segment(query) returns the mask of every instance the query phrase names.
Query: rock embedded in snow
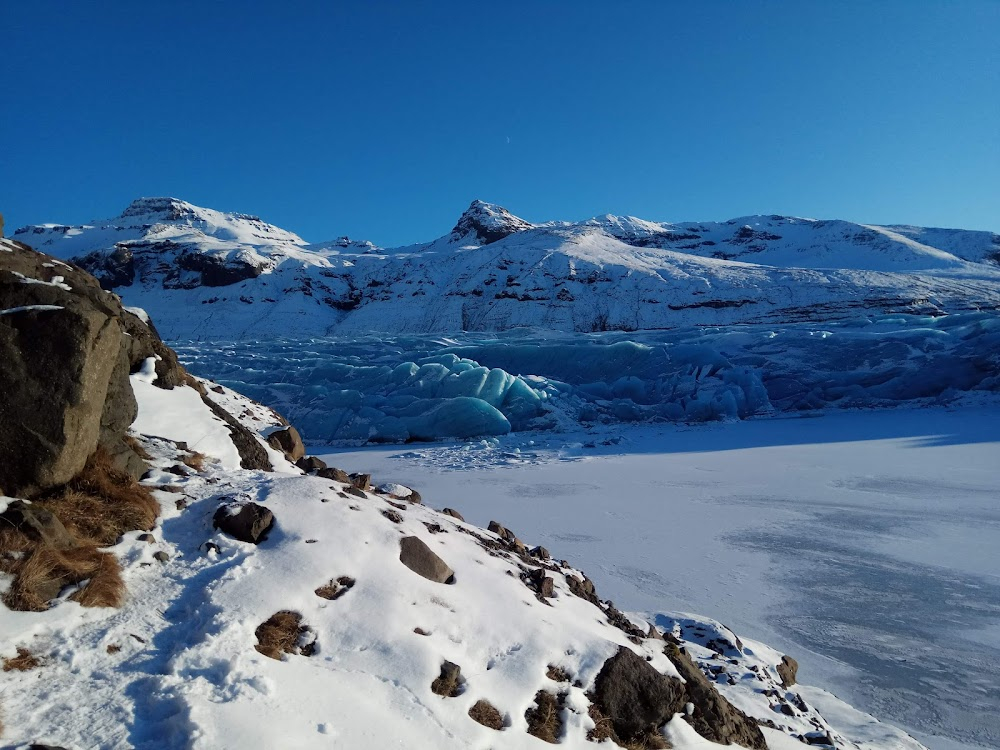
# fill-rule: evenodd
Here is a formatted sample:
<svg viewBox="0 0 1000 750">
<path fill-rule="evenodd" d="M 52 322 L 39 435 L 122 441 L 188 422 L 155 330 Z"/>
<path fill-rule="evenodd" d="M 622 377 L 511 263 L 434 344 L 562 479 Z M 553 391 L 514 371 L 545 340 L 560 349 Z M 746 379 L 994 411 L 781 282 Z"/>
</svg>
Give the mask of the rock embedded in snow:
<svg viewBox="0 0 1000 750">
<path fill-rule="evenodd" d="M 786 688 L 793 686 L 796 682 L 798 664 L 795 659 L 787 655 L 783 655 L 781 662 L 777 665 L 776 670 L 781 680 L 782 686 Z"/>
<path fill-rule="evenodd" d="M 78 541 L 67 530 L 59 518 L 48 510 L 36 504 L 29 504 L 19 500 L 10 503 L 0 516 L 0 522 L 9 525 L 46 546 L 59 550 L 71 549 L 79 546 Z"/>
<path fill-rule="evenodd" d="M 610 722 L 618 741 L 627 743 L 641 740 L 649 734 L 650 730 L 658 728 L 683 709 L 686 702 L 683 684 L 678 680 L 661 674 L 643 658 L 627 647 L 621 646 L 616 654 L 607 660 L 596 677 L 593 694 L 593 702 Z"/>
<path fill-rule="evenodd" d="M 217 509 L 213 517 L 213 526 L 224 533 L 240 541 L 257 544 L 265 540 L 267 535 L 275 521 L 272 511 L 256 503 L 236 501 L 223 504 Z"/>
<path fill-rule="evenodd" d="M 435 582 L 447 584 L 454 583 L 454 571 L 418 537 L 408 536 L 400 539 L 400 561 L 411 570 L 421 576 Z"/>
<path fill-rule="evenodd" d="M 327 467 L 326 463 L 320 459 L 314 456 L 304 456 L 296 461 L 295 465 L 307 473 L 317 472 L 326 469 Z"/>
<path fill-rule="evenodd" d="M 442 514 L 447 515 L 456 519 L 460 521 L 465 522 L 465 520 L 461 513 L 451 508 L 446 507 L 440 511 Z"/>
<path fill-rule="evenodd" d="M 300 435 L 294 426 L 289 425 L 288 427 L 270 433 L 267 437 L 267 442 L 277 450 L 281 451 L 294 463 L 305 456 L 305 449 Z"/>
</svg>

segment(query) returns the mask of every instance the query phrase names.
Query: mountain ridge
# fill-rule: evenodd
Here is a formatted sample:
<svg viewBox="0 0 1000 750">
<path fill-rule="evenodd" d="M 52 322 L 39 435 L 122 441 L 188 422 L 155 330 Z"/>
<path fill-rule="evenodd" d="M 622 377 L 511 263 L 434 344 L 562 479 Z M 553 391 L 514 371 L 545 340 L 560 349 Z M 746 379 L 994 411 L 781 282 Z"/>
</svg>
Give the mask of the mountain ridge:
<svg viewBox="0 0 1000 750">
<path fill-rule="evenodd" d="M 860 315 L 908 313 L 933 315 L 1000 308 L 1000 235 L 987 232 L 859 224 L 773 215 L 741 217 L 723 222 L 660 223 L 609 215 L 578 222 L 529 223 L 499 206 L 476 199 L 460 217 L 451 231 L 435 240 L 390 249 L 346 237 L 314 244 L 252 215 L 216 212 L 171 197 L 136 199 L 119 217 L 88 225 L 39 225 L 19 228 L 13 237 L 85 268 L 132 304 L 151 308 L 168 338 L 237 337 L 293 330 L 310 333 L 496 331 L 525 326 L 577 331 L 654 329 L 693 325 L 839 319 Z M 178 315 L 193 305 L 213 305 L 204 315 Z"/>
</svg>

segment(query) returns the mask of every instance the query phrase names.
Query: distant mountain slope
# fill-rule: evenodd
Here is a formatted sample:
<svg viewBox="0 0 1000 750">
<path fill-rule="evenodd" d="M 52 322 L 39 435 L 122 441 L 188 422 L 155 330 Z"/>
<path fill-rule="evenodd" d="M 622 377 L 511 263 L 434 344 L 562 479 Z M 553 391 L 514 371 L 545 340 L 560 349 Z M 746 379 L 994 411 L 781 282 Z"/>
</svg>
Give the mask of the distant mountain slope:
<svg viewBox="0 0 1000 750">
<path fill-rule="evenodd" d="M 168 338 L 238 338 L 276 333 L 499 331 L 521 326 L 578 331 L 653 329 L 692 325 L 834 319 L 869 314 L 898 313 L 940 314 L 1000 307 L 1000 234 L 895 226 L 886 227 L 776 216 L 743 217 L 723 223 L 660 223 L 610 215 L 576 223 L 553 222 L 536 226 L 497 206 L 475 200 L 450 233 L 432 242 L 391 249 L 346 238 L 310 245 L 296 235 L 247 215 L 216 212 L 170 198 L 137 199 L 117 218 L 78 227 L 49 224 L 18 229 L 15 238 L 85 267 L 131 304 L 149 308 Z"/>
</svg>

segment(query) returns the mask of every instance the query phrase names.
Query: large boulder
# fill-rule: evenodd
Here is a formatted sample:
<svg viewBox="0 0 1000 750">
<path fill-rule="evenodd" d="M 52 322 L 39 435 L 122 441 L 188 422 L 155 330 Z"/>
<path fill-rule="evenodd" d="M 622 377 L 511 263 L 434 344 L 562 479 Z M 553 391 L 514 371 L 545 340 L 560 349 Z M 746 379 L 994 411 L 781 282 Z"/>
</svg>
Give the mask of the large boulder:
<svg viewBox="0 0 1000 750">
<path fill-rule="evenodd" d="M 608 719 L 617 737 L 626 743 L 643 738 L 660 727 L 676 713 L 683 710 L 686 702 L 684 686 L 679 680 L 661 674 L 643 658 L 627 647 L 622 646 L 617 653 L 606 661 L 596 678 L 592 701 Z"/>
<path fill-rule="evenodd" d="M 454 583 L 454 573 L 448 565 L 437 555 L 418 537 L 409 536 L 400 539 L 400 561 L 411 570 L 429 580 L 440 583 Z"/>
<path fill-rule="evenodd" d="M 138 413 L 129 383 L 122 322 L 124 311 L 116 297 L 103 291 L 92 276 L 15 242 L 0 239 L 0 385 L 0 422 L 5 426 L 0 435 L 0 488 L 7 494 L 29 495 L 64 483 L 80 472 L 100 443 L 128 466 L 133 455 L 124 444 L 125 432 Z"/>
</svg>

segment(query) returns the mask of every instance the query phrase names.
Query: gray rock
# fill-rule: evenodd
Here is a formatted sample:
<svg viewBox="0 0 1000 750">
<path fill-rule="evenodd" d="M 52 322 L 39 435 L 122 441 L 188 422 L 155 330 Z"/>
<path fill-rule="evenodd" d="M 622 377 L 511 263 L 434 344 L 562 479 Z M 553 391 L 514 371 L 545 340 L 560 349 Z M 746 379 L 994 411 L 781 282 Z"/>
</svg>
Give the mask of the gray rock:
<svg viewBox="0 0 1000 750">
<path fill-rule="evenodd" d="M 328 467 L 318 470 L 316 475 L 322 478 L 340 482 L 344 484 L 350 484 L 351 482 L 350 476 L 344 471 L 340 469 L 332 467 Z"/>
<path fill-rule="evenodd" d="M 294 426 L 289 425 L 288 427 L 271 433 L 267 438 L 267 442 L 274 448 L 283 452 L 293 463 L 304 457 L 305 453 L 305 449 L 300 435 Z"/>
<path fill-rule="evenodd" d="M 122 335 L 127 314 L 116 297 L 102 290 L 95 279 L 78 268 L 69 266 L 17 242 L 8 242 L 0 256 L 0 309 L 25 308 L 0 317 L 0 394 L 0 419 L 5 425 L 0 437 L 0 486 L 6 494 L 30 497 L 50 487 L 62 485 L 78 473 L 99 445 L 108 451 L 117 467 L 137 477 L 146 467 L 125 442 L 126 431 L 138 409 L 129 382 L 128 336 Z M 26 278 L 46 283 L 25 283 Z"/>
<path fill-rule="evenodd" d="M 661 674 L 644 659 L 628 648 L 622 646 L 616 654 L 605 662 L 595 681 L 593 701 L 609 720 L 618 738 L 626 743 L 643 737 L 661 726 L 676 713 L 683 710 L 686 701 L 683 683 L 678 680 Z"/>
<path fill-rule="evenodd" d="M 63 550 L 77 547 L 78 543 L 56 516 L 38 504 L 29 504 L 17 500 L 10 503 L 7 508 L 0 516 L 0 523 L 11 525 L 29 537 L 55 549 Z"/>
<path fill-rule="evenodd" d="M 798 667 L 797 661 L 790 656 L 784 655 L 780 664 L 777 665 L 776 670 L 780 678 L 783 687 L 788 688 L 796 684 L 797 671 Z"/>
<path fill-rule="evenodd" d="M 268 532 L 274 524 L 274 514 L 268 509 L 253 502 L 230 502 L 220 506 L 215 513 L 213 519 L 213 526 L 229 536 L 241 541 L 257 544 L 265 540 Z"/>
<path fill-rule="evenodd" d="M 162 563 L 167 563 L 170 559 L 169 554 L 163 551 L 158 551 L 153 554 L 153 558 Z"/>
<path fill-rule="evenodd" d="M 326 463 L 314 456 L 307 456 L 296 461 L 296 466 L 307 473 L 309 473 L 322 470 L 327 468 Z"/>
<path fill-rule="evenodd" d="M 349 475 L 351 484 L 357 489 L 365 491 L 369 491 L 372 489 L 371 478 L 371 474 L 353 473 Z"/>
<path fill-rule="evenodd" d="M 454 573 L 447 564 L 420 539 L 413 536 L 408 536 L 400 539 L 400 561 L 411 570 L 429 580 L 440 583 L 454 583 Z"/>
<path fill-rule="evenodd" d="M 460 521 L 465 522 L 465 520 L 461 513 L 451 508 L 444 508 L 441 512 L 442 514 L 450 516 Z"/>
</svg>

